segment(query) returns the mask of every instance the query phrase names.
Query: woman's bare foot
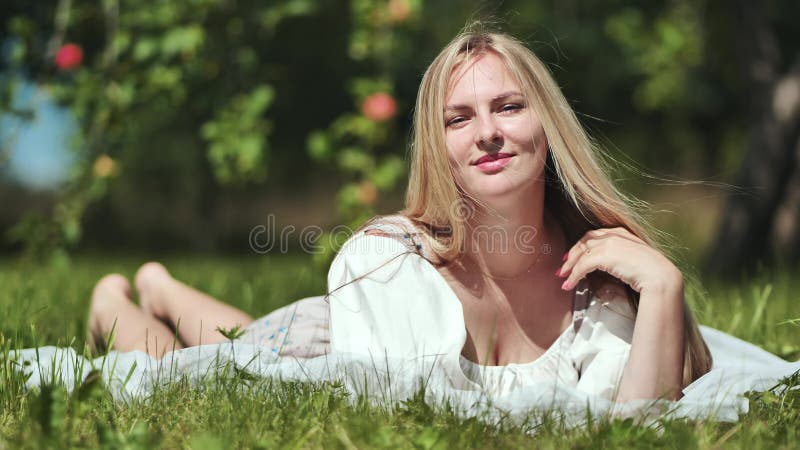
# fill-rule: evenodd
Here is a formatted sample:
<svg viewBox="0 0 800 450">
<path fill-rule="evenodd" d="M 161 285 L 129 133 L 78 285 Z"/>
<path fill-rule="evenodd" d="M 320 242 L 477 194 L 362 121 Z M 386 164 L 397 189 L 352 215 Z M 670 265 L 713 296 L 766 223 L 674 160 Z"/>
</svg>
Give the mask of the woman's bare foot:
<svg viewBox="0 0 800 450">
<path fill-rule="evenodd" d="M 163 321 L 168 323 L 170 318 L 166 303 L 167 298 L 165 292 L 169 289 L 169 285 L 175 282 L 174 279 L 163 265 L 157 262 L 147 262 L 139 268 L 134 278 L 134 282 L 139 296 L 139 304 L 143 311 Z"/>
<path fill-rule="evenodd" d="M 109 274 L 100 279 L 94 288 L 91 299 L 89 323 L 89 344 L 96 349 L 104 346 L 108 336 L 112 331 L 119 312 L 125 309 L 126 304 L 132 304 L 130 297 L 131 293 L 131 286 L 127 279 L 119 274 Z"/>
</svg>

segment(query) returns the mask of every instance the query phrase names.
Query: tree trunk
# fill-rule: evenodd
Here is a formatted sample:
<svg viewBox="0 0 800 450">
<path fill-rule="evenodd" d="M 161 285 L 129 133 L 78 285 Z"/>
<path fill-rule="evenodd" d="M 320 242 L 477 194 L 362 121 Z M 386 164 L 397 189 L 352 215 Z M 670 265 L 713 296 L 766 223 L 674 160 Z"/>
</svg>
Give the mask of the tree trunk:
<svg viewBox="0 0 800 450">
<path fill-rule="evenodd" d="M 800 139 L 796 139 L 794 147 L 794 171 L 788 182 L 783 200 L 775 215 L 775 221 L 772 231 L 772 241 L 774 245 L 776 256 L 788 264 L 795 265 L 800 261 L 800 169 Z M 800 82 L 797 87 L 800 89 Z"/>
<path fill-rule="evenodd" d="M 779 77 L 780 52 L 777 42 L 762 11 L 760 2 L 737 0 L 735 9 L 737 14 L 738 47 L 750 92 L 751 128 L 749 143 L 735 185 L 744 193 L 736 193 L 729 198 L 708 262 L 709 272 L 724 276 L 738 275 L 740 270 L 752 268 L 759 261 L 771 255 L 769 245 L 777 211 L 784 199 L 786 189 L 792 174 L 796 170 L 794 149 L 797 133 L 796 120 L 783 114 L 776 96 L 780 92 L 779 85 L 785 78 Z"/>
</svg>

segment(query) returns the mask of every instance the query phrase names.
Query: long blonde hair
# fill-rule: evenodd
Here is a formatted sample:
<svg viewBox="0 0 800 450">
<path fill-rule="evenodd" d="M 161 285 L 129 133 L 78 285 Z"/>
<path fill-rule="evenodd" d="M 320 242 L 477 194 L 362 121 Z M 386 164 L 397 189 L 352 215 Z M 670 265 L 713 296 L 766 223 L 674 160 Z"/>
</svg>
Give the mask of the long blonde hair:
<svg viewBox="0 0 800 450">
<path fill-rule="evenodd" d="M 467 229 L 463 207 L 467 195 L 458 185 L 451 168 L 446 149 L 444 123 L 445 98 L 451 75 L 464 62 L 488 52 L 498 55 L 518 82 L 527 100 L 542 124 L 549 146 L 545 170 L 545 208 L 558 218 L 565 230 L 569 242 L 574 242 L 591 228 L 624 227 L 649 244 L 658 247 L 653 235 L 633 206 L 636 202 L 622 193 L 611 182 L 596 148 L 544 64 L 523 44 L 504 34 L 468 28 L 447 45 L 434 60 L 424 74 L 418 93 L 414 116 L 410 174 L 403 214 L 429 230 L 426 240 L 432 250 L 445 264 L 457 259 L 466 246 Z M 711 369 L 711 356 L 688 307 L 684 302 L 684 387 Z M 634 310 L 638 310 L 638 295 L 629 289 L 629 299 Z"/>
</svg>

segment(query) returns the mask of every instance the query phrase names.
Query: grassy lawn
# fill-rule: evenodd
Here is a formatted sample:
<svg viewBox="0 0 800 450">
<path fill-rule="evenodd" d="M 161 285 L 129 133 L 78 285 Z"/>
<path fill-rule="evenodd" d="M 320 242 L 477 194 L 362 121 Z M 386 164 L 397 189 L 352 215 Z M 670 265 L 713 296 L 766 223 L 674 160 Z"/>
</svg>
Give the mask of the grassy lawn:
<svg viewBox="0 0 800 450">
<path fill-rule="evenodd" d="M 99 383 L 88 383 L 70 396 L 58 387 L 24 395 L 18 389 L 19 382 L 4 363 L 0 371 L 0 447 L 36 447 L 221 448 L 242 447 L 271 448 L 508 448 L 598 448 L 639 447 L 692 448 L 796 448 L 800 443 L 800 389 L 781 396 L 770 393 L 750 395 L 751 412 L 736 424 L 668 421 L 659 429 L 636 426 L 629 421 L 599 420 L 583 428 L 564 430 L 556 420 L 546 420 L 534 430 L 524 424 L 489 426 L 480 420 L 461 418 L 447 411 L 432 409 L 420 399 L 409 400 L 390 411 L 350 402 L 337 386 L 226 380 L 198 388 L 178 383 L 157 391 L 151 398 L 130 404 L 115 404 Z M 69 270 L 20 265 L 12 261 L 0 261 L 0 343 L 3 348 L 24 348 L 39 345 L 69 345 L 79 350 L 83 349 L 88 301 L 94 281 L 107 272 L 119 272 L 131 277 L 141 260 L 105 256 L 77 258 Z M 800 318 L 800 274 L 784 272 L 743 280 L 738 286 L 708 284 L 708 295 L 689 294 L 701 322 L 750 341 L 790 360 L 800 359 L 800 324 L 785 321 Z M 168 258 L 165 262 L 176 277 L 258 316 L 293 300 L 324 292 L 324 272 L 313 268 L 306 259 L 290 256 L 252 258 Z"/>
</svg>

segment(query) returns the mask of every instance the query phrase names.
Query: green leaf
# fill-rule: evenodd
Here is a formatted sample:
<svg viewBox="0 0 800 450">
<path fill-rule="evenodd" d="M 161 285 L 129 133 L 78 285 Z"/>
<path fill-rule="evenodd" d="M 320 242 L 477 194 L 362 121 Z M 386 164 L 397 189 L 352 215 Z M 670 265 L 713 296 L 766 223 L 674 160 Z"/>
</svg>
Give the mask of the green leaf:
<svg viewBox="0 0 800 450">
<path fill-rule="evenodd" d="M 216 330 L 218 332 L 228 339 L 234 340 L 244 335 L 245 331 L 241 325 L 237 325 L 229 329 L 226 329 L 221 327 L 217 327 Z"/>
<path fill-rule="evenodd" d="M 134 60 L 139 62 L 144 61 L 152 57 L 155 53 L 158 47 L 158 43 L 155 39 L 151 38 L 142 38 L 136 42 L 133 52 L 133 56 Z"/>
<path fill-rule="evenodd" d="M 329 140 L 325 132 L 317 130 L 310 134 L 307 140 L 307 146 L 309 155 L 316 160 L 322 162 L 329 160 L 332 152 L 332 148 Z"/>
<path fill-rule="evenodd" d="M 166 57 L 172 57 L 178 54 L 192 54 L 196 52 L 203 43 L 205 36 L 203 28 L 198 25 L 190 25 L 188 26 L 180 27 L 169 30 L 162 42 L 161 47 L 162 54 Z"/>
<path fill-rule="evenodd" d="M 338 156 L 338 165 L 342 170 L 352 172 L 365 172 L 372 168 L 374 164 L 374 160 L 373 157 L 365 153 L 363 149 L 358 147 L 349 147 L 341 150 Z"/>
<path fill-rule="evenodd" d="M 124 52 L 129 48 L 131 43 L 131 39 L 130 35 L 126 32 L 119 32 L 113 37 L 112 44 L 114 54 L 118 55 Z"/>
<path fill-rule="evenodd" d="M 375 185 L 379 189 L 385 191 L 389 190 L 395 187 L 397 183 L 405 173 L 405 164 L 401 158 L 396 156 L 389 156 L 381 162 L 377 169 L 370 174 L 369 178 Z"/>
<path fill-rule="evenodd" d="M 247 94 L 242 94 L 232 98 L 226 106 L 218 111 L 213 120 L 205 123 L 201 128 L 201 135 L 209 142 L 208 157 L 217 180 L 223 183 L 230 183 L 264 179 L 266 175 L 266 165 L 268 144 L 267 138 L 271 125 L 263 116 L 273 99 L 274 91 L 270 85 L 260 85 Z"/>
</svg>

